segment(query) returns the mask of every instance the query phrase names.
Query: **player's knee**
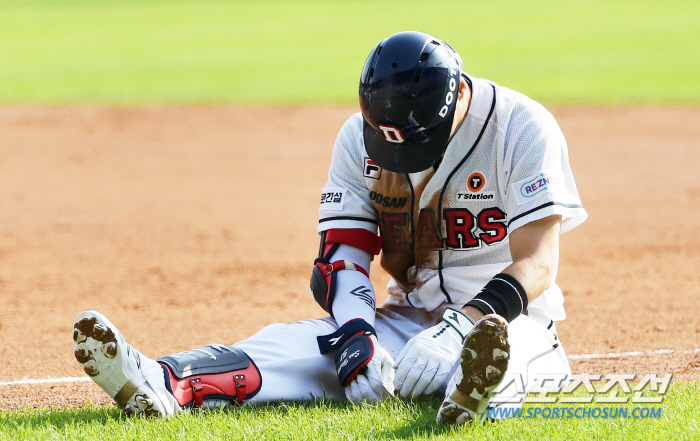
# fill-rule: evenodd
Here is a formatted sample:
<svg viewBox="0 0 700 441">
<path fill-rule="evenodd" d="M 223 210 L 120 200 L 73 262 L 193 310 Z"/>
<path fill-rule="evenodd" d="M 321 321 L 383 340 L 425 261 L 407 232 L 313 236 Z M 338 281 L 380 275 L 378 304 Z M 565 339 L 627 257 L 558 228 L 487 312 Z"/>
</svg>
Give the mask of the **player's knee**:
<svg viewBox="0 0 700 441">
<path fill-rule="evenodd" d="M 240 349 L 228 346 L 213 344 L 201 348 L 163 357 L 157 360 L 164 368 L 166 386 L 181 406 L 186 408 L 219 407 L 223 405 L 242 405 L 245 401 L 258 393 L 262 385 L 262 379 L 258 368 L 250 357 Z"/>
</svg>

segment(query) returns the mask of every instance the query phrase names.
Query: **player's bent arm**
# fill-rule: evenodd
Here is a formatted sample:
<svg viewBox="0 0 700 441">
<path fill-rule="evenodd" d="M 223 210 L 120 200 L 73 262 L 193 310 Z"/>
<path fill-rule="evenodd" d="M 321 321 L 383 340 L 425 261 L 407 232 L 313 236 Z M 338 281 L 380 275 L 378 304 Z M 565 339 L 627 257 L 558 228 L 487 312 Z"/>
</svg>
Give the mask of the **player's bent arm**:
<svg viewBox="0 0 700 441">
<path fill-rule="evenodd" d="M 368 271 L 374 255 L 378 254 L 381 247 L 381 239 L 366 230 L 356 229 L 354 230 L 330 230 L 322 233 L 319 257 L 315 262 L 311 283 L 312 293 L 321 306 L 335 318 L 339 328 L 331 334 L 317 337 L 319 348 L 322 354 L 335 351 L 336 370 L 340 384 L 344 388 L 347 399 L 354 402 L 369 401 L 378 401 L 393 393 L 393 359 L 379 344 L 374 326 L 376 301 Z"/>
<path fill-rule="evenodd" d="M 561 226 L 561 215 L 553 215 L 527 224 L 517 229 L 510 234 L 510 247 L 513 263 L 492 279 L 478 295 L 463 308 L 464 312 L 476 321 L 488 313 L 497 313 L 510 321 L 524 311 L 528 303 L 532 302 L 550 286 L 553 272 L 557 264 L 559 253 L 559 238 Z"/>
<path fill-rule="evenodd" d="M 526 291 L 530 303 L 550 287 L 552 274 L 557 264 L 559 253 L 559 241 L 561 226 L 561 215 L 555 215 L 526 224 L 510 234 L 510 248 L 513 261 L 503 272 L 511 275 L 517 279 Z"/>
<path fill-rule="evenodd" d="M 310 286 L 312 294 L 321 307 L 334 317 L 340 326 L 355 318 L 361 318 L 372 325 L 374 321 L 375 301 L 374 289 L 369 279 L 369 268 L 374 256 L 381 252 L 382 240 L 375 233 L 362 229 L 330 229 L 321 233 L 321 240 L 319 256 L 314 262 Z"/>
<path fill-rule="evenodd" d="M 352 319 L 361 318 L 374 327 L 376 307 L 376 301 L 374 289 L 368 276 L 359 271 L 342 271 L 337 274 L 335 282 L 335 297 L 331 307 L 333 315 L 339 327 Z M 340 245 L 332 260 L 348 260 L 364 268 L 369 272 L 371 257 L 367 252 L 348 245 Z"/>
</svg>

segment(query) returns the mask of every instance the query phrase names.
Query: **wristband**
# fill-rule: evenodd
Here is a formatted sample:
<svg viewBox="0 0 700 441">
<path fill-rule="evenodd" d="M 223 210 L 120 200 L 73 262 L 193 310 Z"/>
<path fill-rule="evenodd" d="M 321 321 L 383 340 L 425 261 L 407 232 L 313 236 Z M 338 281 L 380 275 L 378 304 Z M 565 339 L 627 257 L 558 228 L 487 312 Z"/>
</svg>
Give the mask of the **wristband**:
<svg viewBox="0 0 700 441">
<path fill-rule="evenodd" d="M 505 273 L 499 273 L 490 280 L 481 291 L 469 302 L 464 306 L 471 306 L 486 314 L 496 313 L 510 322 L 526 311 L 528 304 L 527 294 L 522 286 L 515 277 Z"/>
<path fill-rule="evenodd" d="M 371 325 L 364 320 L 357 318 L 349 321 L 339 328 L 334 332 L 330 334 L 317 337 L 318 346 L 321 353 L 324 354 L 340 347 L 348 340 L 352 337 L 359 334 L 365 334 L 365 333 L 376 336 L 376 331 Z"/>
<path fill-rule="evenodd" d="M 363 373 L 374 355 L 374 344 L 372 343 L 370 331 L 364 333 L 356 334 L 346 341 L 338 350 L 335 357 L 336 370 L 341 386 L 345 387 L 349 385 L 352 380 L 356 378 L 358 374 Z"/>
</svg>

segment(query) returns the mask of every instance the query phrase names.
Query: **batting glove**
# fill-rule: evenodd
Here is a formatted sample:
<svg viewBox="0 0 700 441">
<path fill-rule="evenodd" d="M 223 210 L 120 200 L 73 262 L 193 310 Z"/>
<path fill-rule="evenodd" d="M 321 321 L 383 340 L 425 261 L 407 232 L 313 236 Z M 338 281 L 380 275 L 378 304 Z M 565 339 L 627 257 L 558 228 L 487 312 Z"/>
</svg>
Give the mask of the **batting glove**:
<svg viewBox="0 0 700 441">
<path fill-rule="evenodd" d="M 432 394 L 442 385 L 446 382 L 447 378 L 455 364 L 459 361 L 464 339 L 474 325 L 472 319 L 460 312 L 450 308 L 446 308 L 442 316 L 442 321 L 438 324 L 425 330 L 411 339 L 406 345 L 395 362 L 393 367 L 396 371 L 394 382 L 395 391 L 405 398 Z"/>
<path fill-rule="evenodd" d="M 377 402 L 393 394 L 393 381 L 394 373 L 392 367 L 394 361 L 387 351 L 379 345 L 375 335 L 359 335 L 349 340 L 338 352 L 336 360 L 339 378 L 344 387 L 347 399 L 355 403 L 365 402 Z M 352 356 L 358 358 L 365 357 L 365 362 L 359 359 L 360 368 L 355 369 L 356 374 L 353 379 L 351 371 L 349 376 L 344 375 L 348 370 L 344 368 L 352 364 Z M 360 350 L 359 344 L 365 345 L 365 350 Z M 346 360 L 350 361 L 344 367 L 343 364 Z"/>
</svg>

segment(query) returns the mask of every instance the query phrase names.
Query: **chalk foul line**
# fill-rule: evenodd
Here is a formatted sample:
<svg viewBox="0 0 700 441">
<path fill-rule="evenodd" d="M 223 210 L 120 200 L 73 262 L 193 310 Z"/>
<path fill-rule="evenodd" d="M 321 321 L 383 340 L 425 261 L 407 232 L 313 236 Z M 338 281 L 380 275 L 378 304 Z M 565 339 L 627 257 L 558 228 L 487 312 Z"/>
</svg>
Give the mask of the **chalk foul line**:
<svg viewBox="0 0 700 441">
<path fill-rule="evenodd" d="M 23 384 L 32 384 L 55 383 L 61 383 L 80 382 L 89 381 L 92 379 L 89 377 L 66 377 L 62 378 L 57 378 L 35 379 L 27 379 L 5 382 L 0 382 L 0 386 L 14 385 Z"/>
<path fill-rule="evenodd" d="M 661 349 L 643 352 L 638 351 L 615 353 L 587 354 L 573 354 L 566 357 L 570 360 L 601 359 L 608 359 L 641 356 L 651 356 L 671 354 L 674 353 L 679 354 L 700 353 L 700 348 L 696 348 L 691 350 L 681 350 Z M 63 378 L 29 379 L 18 380 L 5 382 L 0 382 L 0 386 L 31 384 L 62 383 L 82 382 L 91 381 L 91 377 L 65 377 Z"/>
<path fill-rule="evenodd" d="M 668 349 L 661 349 L 644 352 L 627 352 L 617 353 L 595 354 L 573 354 L 566 357 L 570 360 L 591 359 L 604 359 L 619 358 L 639 356 L 647 356 L 662 355 L 674 353 L 681 354 L 697 353 L 700 352 L 700 348 L 694 348 L 696 349 L 679 351 Z"/>
</svg>

